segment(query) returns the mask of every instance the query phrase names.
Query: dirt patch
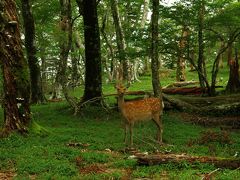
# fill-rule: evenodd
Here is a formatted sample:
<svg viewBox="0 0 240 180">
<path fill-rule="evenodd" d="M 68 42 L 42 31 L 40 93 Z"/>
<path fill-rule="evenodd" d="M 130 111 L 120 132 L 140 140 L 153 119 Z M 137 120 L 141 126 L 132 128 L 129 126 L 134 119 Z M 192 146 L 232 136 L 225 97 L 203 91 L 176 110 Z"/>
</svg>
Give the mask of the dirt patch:
<svg viewBox="0 0 240 180">
<path fill-rule="evenodd" d="M 9 171 L 5 172 L 0 172 L 0 179 L 3 180 L 12 180 L 16 175 L 16 173 Z"/>
<path fill-rule="evenodd" d="M 106 173 L 107 168 L 103 165 L 99 164 L 94 164 L 86 166 L 80 168 L 80 173 L 83 174 L 95 174 Z"/>
</svg>

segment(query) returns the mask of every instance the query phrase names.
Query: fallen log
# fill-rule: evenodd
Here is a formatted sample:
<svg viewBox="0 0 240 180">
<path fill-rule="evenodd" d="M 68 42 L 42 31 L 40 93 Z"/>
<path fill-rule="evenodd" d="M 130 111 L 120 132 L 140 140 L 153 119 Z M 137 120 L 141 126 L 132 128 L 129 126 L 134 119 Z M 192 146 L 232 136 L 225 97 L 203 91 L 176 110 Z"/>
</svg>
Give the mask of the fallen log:
<svg viewBox="0 0 240 180">
<path fill-rule="evenodd" d="M 240 102 L 236 99 L 237 102 L 233 102 L 233 101 L 228 103 L 227 100 L 221 104 L 216 104 L 208 105 L 211 103 L 206 103 L 204 106 L 203 104 L 198 106 L 194 103 L 194 98 L 192 98 L 192 102 L 189 101 L 187 102 L 178 98 L 164 94 L 163 95 L 164 103 L 167 102 L 174 108 L 179 110 L 189 112 L 193 112 L 197 114 L 208 115 L 220 116 L 225 115 L 232 115 L 239 116 L 240 114 Z"/>
<path fill-rule="evenodd" d="M 177 87 L 182 87 L 190 85 L 194 85 L 199 84 L 199 81 L 184 81 L 182 82 L 175 82 L 164 87 L 164 89 L 168 88 Z"/>
<path fill-rule="evenodd" d="M 206 90 L 205 88 L 197 87 L 176 87 L 178 88 L 174 87 L 176 88 L 163 88 L 162 91 L 163 93 L 168 94 L 174 94 L 187 95 L 185 94 L 194 95 L 192 94 L 198 95 L 203 94 L 207 91 Z"/>
<path fill-rule="evenodd" d="M 155 154 L 153 155 L 147 155 L 137 156 L 138 164 L 141 165 L 147 165 L 151 166 L 152 165 L 156 165 L 170 163 L 176 163 L 187 162 L 191 164 L 196 163 L 205 163 L 212 164 L 217 167 L 221 168 L 236 169 L 240 167 L 240 159 L 236 159 L 224 158 L 217 157 L 199 156 L 192 156 L 184 154 Z"/>
<path fill-rule="evenodd" d="M 199 107 L 197 107 L 191 104 L 184 101 L 178 99 L 174 97 L 164 94 L 163 95 L 164 105 L 166 102 L 170 104 L 172 108 L 177 109 L 183 111 L 190 111 L 199 112 Z"/>
<path fill-rule="evenodd" d="M 235 115 L 239 116 L 240 114 L 240 102 L 238 101 L 239 97 L 239 95 L 228 96 L 218 97 L 197 97 L 193 96 L 189 97 L 183 96 L 180 97 L 166 94 L 167 93 L 163 93 L 163 100 L 165 105 L 165 109 L 176 109 L 181 111 L 192 112 L 196 113 L 197 114 L 209 115 L 211 114 L 216 116 L 229 115 Z M 130 91 L 125 94 L 128 95 L 140 95 L 149 97 L 152 96 L 152 91 Z M 104 97 L 115 96 L 117 97 L 117 94 L 113 93 L 115 94 L 110 94 L 104 95 Z M 139 97 L 138 97 L 134 99 L 128 99 L 129 101 L 139 99 Z M 145 97 L 140 97 L 140 99 L 144 98 Z"/>
<path fill-rule="evenodd" d="M 206 94 L 207 92 L 207 88 L 195 87 L 175 87 L 171 88 L 163 88 L 162 91 L 163 93 L 168 94 L 172 94 L 187 95 L 199 95 Z M 222 88 L 222 86 L 218 86 L 215 88 Z"/>
</svg>

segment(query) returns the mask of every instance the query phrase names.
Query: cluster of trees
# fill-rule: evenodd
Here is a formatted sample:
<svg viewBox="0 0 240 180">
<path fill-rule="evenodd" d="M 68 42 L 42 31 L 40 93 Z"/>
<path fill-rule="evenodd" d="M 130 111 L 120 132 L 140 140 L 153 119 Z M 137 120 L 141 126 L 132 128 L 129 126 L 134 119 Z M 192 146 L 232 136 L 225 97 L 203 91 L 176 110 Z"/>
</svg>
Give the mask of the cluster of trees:
<svg viewBox="0 0 240 180">
<path fill-rule="evenodd" d="M 0 5 L 0 53 L 3 81 L 4 95 L 3 102 L 6 132 L 17 129 L 24 133 L 30 120 L 29 102 L 34 103 L 40 103 L 46 101 L 45 94 L 51 92 L 52 98 L 58 98 L 63 95 L 71 105 L 77 111 L 79 104 L 77 99 L 69 96 L 68 90 L 84 84 L 84 95 L 81 101 L 86 101 L 102 96 L 102 82 L 112 82 L 122 74 L 124 80 L 129 82 L 138 81 L 138 75 L 152 72 L 152 82 L 155 96 L 160 96 L 159 67 L 176 68 L 176 81 L 186 81 L 185 69 L 188 64 L 198 72 L 199 80 L 202 87 L 206 88 L 209 95 L 216 95 L 215 89 L 218 71 L 225 56 L 227 58 L 230 71 L 226 90 L 230 92 L 240 91 L 240 82 L 238 70 L 240 23 L 240 2 L 236 0 L 219 0 L 211 1 L 201 0 L 197 1 L 191 0 L 180 0 L 170 6 L 166 6 L 158 0 L 142 0 L 119 2 L 115 0 L 102 1 L 98 0 L 55 0 L 51 1 L 33 0 L 1 0 Z M 212 62 L 211 79 L 207 77 L 206 63 Z M 22 48 L 21 38 L 25 40 Z"/>
</svg>

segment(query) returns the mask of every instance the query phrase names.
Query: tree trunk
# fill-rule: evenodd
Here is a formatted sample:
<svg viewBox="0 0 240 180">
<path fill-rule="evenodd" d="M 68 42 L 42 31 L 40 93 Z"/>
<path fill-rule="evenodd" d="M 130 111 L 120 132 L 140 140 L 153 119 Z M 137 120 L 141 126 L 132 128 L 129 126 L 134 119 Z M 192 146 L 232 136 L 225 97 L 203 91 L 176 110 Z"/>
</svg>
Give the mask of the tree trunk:
<svg viewBox="0 0 240 180">
<path fill-rule="evenodd" d="M 198 18 L 198 44 L 199 48 L 198 57 L 198 71 L 199 81 L 202 88 L 206 87 L 203 76 L 205 75 L 204 70 L 204 45 L 203 36 L 204 20 L 205 3 L 204 1 L 206 0 L 202 0 L 199 2 L 200 4 Z"/>
<path fill-rule="evenodd" d="M 185 64 L 184 51 L 186 46 L 188 34 L 189 34 L 188 29 L 185 25 L 182 30 L 182 34 L 179 44 L 179 51 L 177 65 L 176 80 L 179 81 L 184 81 L 186 80 L 185 69 Z"/>
<path fill-rule="evenodd" d="M 64 94 L 68 93 L 67 92 L 66 86 L 67 82 L 66 72 L 67 66 L 68 55 L 71 48 L 72 42 L 72 15 L 71 4 L 71 0 L 59 0 L 61 10 L 60 14 L 60 18 L 61 18 L 59 23 L 60 33 L 59 37 L 60 55 L 59 60 L 57 66 L 57 71 L 54 84 L 53 86 L 53 90 L 52 99 L 59 98 L 61 98 L 61 90 L 65 91 Z"/>
<path fill-rule="evenodd" d="M 126 46 L 123 33 L 121 22 L 119 17 L 119 13 L 117 4 L 116 0 L 110 0 L 111 6 L 111 10 L 115 27 L 116 34 L 116 38 L 118 51 L 119 58 L 122 65 L 122 68 L 123 80 L 128 80 L 128 63 L 126 57 L 126 51 L 125 53 Z"/>
<path fill-rule="evenodd" d="M 45 99 L 42 90 L 41 78 L 40 71 L 40 67 L 38 63 L 38 60 L 36 56 L 35 37 L 35 30 L 34 19 L 31 10 L 31 6 L 29 0 L 21 0 L 22 6 L 22 15 L 24 23 L 25 37 L 25 44 L 30 72 L 31 90 L 31 103 L 40 103 L 44 102 Z"/>
<path fill-rule="evenodd" d="M 161 97 L 161 86 L 159 76 L 159 67 L 158 42 L 158 29 L 159 11 L 159 0 L 153 0 L 152 3 L 153 10 L 151 23 L 152 22 L 151 26 L 152 30 L 151 31 L 152 35 L 151 48 L 151 53 L 152 59 L 151 63 L 152 75 L 152 84 L 155 98 L 156 97 Z"/>
<path fill-rule="evenodd" d="M 87 1 L 83 1 L 83 13 L 84 27 L 85 49 L 85 55 L 86 59 L 85 66 L 85 84 L 84 95 L 82 100 L 85 101 L 89 100 L 93 98 L 100 97 L 102 96 L 102 78 L 101 65 L 102 67 L 101 61 L 100 40 L 99 28 L 98 24 L 97 7 L 96 0 L 89 0 Z"/>
<path fill-rule="evenodd" d="M 4 0 L 0 2 L 0 55 L 2 72 L 3 76 L 4 96 L 3 102 L 4 112 L 4 133 L 8 134 L 12 131 L 16 130 L 22 133 L 27 131 L 27 128 L 30 122 L 30 114 L 29 101 L 30 91 L 29 74 L 27 62 L 25 61 L 22 48 L 22 44 L 20 36 L 19 24 L 19 20 L 18 20 L 15 1 L 11 0 Z"/>
<path fill-rule="evenodd" d="M 59 43 L 60 47 L 59 67 L 59 82 L 64 90 L 64 87 L 66 90 L 67 81 L 67 77 L 66 73 L 68 57 L 70 49 L 71 49 L 72 41 L 72 17 L 71 0 L 60 0 L 61 13 L 60 18 L 61 16 L 60 27 L 61 32 L 60 35 L 60 39 Z"/>
<path fill-rule="evenodd" d="M 229 54 L 229 68 L 230 68 L 228 84 L 227 83 L 226 90 L 227 92 L 232 93 L 240 92 L 240 85 L 239 68 L 239 64 L 238 59 L 239 61 L 239 55 L 238 50 L 239 49 L 235 48 L 235 58 L 232 58 Z M 228 47 L 231 48 L 232 48 L 232 46 Z"/>
</svg>

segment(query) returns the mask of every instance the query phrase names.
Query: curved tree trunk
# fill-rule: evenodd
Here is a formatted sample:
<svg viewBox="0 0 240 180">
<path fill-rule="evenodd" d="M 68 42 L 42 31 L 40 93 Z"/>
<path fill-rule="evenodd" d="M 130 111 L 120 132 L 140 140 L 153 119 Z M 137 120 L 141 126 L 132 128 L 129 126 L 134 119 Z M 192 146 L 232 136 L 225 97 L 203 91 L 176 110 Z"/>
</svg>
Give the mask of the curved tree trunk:
<svg viewBox="0 0 240 180">
<path fill-rule="evenodd" d="M 31 10 L 31 8 L 29 0 L 21 0 L 22 6 L 22 15 L 24 23 L 25 37 L 25 43 L 28 61 L 30 71 L 31 91 L 31 103 L 40 103 L 44 102 L 45 99 L 42 90 L 41 78 L 40 73 L 40 67 L 38 63 L 38 60 L 36 56 L 35 37 L 35 30 L 34 19 Z"/>
<path fill-rule="evenodd" d="M 0 52 L 1 66 L 3 75 L 4 83 L 3 81 L 4 89 L 4 97 L 3 101 L 4 113 L 4 133 L 8 134 L 12 131 L 16 130 L 23 133 L 27 131 L 27 127 L 30 122 L 30 114 L 29 101 L 30 91 L 29 74 L 27 62 L 25 61 L 22 49 L 19 26 L 19 21 L 17 15 L 16 6 L 15 1 L 11 0 L 4 0 L 0 2 Z"/>
</svg>

